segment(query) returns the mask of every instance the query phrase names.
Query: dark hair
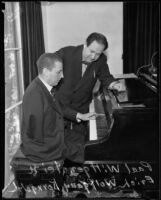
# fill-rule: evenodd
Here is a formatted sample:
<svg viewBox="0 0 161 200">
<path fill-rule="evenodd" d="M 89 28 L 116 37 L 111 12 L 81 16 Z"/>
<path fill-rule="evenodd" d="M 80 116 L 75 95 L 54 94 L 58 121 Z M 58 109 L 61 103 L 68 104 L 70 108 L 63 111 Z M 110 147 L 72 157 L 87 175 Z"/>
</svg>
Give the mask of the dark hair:
<svg viewBox="0 0 161 200">
<path fill-rule="evenodd" d="M 50 69 L 50 70 L 54 67 L 53 64 L 53 63 L 58 62 L 56 61 L 62 62 L 62 59 L 55 53 L 45 53 L 41 55 L 38 59 L 36 63 L 37 65 L 38 73 L 41 74 L 44 67 L 45 68 Z"/>
<path fill-rule="evenodd" d="M 105 46 L 104 49 L 105 51 L 108 47 L 108 43 L 106 37 L 102 34 L 94 32 L 95 33 L 91 33 L 86 40 L 87 46 L 89 46 L 93 41 L 97 41 L 99 43 L 104 45 Z"/>
</svg>

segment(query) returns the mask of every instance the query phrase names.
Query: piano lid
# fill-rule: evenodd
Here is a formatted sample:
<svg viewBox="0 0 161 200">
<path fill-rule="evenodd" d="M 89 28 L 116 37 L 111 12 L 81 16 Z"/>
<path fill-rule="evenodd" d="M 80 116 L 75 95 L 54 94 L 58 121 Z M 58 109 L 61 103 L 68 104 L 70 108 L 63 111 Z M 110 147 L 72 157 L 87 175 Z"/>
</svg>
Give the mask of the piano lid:
<svg viewBox="0 0 161 200">
<path fill-rule="evenodd" d="M 158 73 L 159 59 L 159 55 L 157 51 L 155 52 L 154 52 L 151 59 L 151 63 L 148 65 L 144 65 L 139 68 L 138 68 L 137 72 L 137 76 L 139 77 L 148 84 L 152 86 L 152 88 L 156 88 L 156 92 L 157 91 L 158 85 Z"/>
<path fill-rule="evenodd" d="M 132 78 L 128 79 L 124 78 L 126 79 L 120 79 L 120 83 L 121 81 L 125 86 L 126 90 L 122 92 L 119 92 L 115 90 L 112 90 L 113 93 L 116 99 L 118 104 L 128 104 L 126 103 L 135 104 L 143 104 L 147 102 L 152 100 L 152 101 L 157 99 L 157 93 L 152 90 L 150 90 L 142 80 L 138 78 Z"/>
</svg>

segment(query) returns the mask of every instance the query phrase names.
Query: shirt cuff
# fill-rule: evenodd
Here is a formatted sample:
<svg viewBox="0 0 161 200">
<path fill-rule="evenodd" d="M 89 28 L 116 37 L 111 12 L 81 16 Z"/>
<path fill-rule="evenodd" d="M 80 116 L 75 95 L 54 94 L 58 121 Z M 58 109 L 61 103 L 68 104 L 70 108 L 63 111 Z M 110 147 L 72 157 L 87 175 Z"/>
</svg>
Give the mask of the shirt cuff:
<svg viewBox="0 0 161 200">
<path fill-rule="evenodd" d="M 79 117 L 79 113 L 77 113 L 76 118 L 77 122 L 81 122 L 81 119 Z"/>
</svg>

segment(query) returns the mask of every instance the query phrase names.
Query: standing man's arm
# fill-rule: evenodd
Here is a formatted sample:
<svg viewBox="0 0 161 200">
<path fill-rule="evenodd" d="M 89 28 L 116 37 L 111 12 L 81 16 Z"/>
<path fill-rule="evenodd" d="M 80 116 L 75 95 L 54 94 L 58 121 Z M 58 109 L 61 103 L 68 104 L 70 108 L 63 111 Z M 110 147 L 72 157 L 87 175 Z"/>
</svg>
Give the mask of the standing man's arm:
<svg viewBox="0 0 161 200">
<path fill-rule="evenodd" d="M 95 117 L 95 113 L 87 113 L 83 114 L 81 113 L 77 113 L 79 112 L 73 109 L 67 104 L 68 105 L 64 104 L 64 103 L 60 98 L 59 100 L 59 104 L 61 105 L 64 117 L 68 119 L 76 122 L 87 121 L 94 118 Z M 60 50 L 56 51 L 56 54 L 64 60 L 65 49 L 67 48 L 61 48 Z"/>
<path fill-rule="evenodd" d="M 102 88 L 109 89 L 110 86 L 112 82 L 116 81 L 112 74 L 110 73 L 109 68 L 107 62 L 106 56 L 104 54 L 101 59 L 102 59 L 102 62 L 100 62 L 100 69 L 98 73 L 98 77 L 100 81 L 102 86 L 104 87 Z"/>
<path fill-rule="evenodd" d="M 68 119 L 73 121 L 77 121 L 77 118 L 76 117 L 78 112 L 70 107 L 69 105 L 65 105 L 63 100 L 60 98 L 59 99 L 59 103 L 62 109 L 64 117 Z M 60 50 L 56 51 L 56 54 L 64 61 L 65 48 L 61 48 Z M 64 65 L 63 66 L 64 68 Z"/>
<path fill-rule="evenodd" d="M 102 65 L 100 66 L 100 70 L 98 76 L 101 83 L 104 89 L 105 88 L 106 90 L 111 89 L 112 89 L 120 91 L 125 91 L 125 86 L 120 82 L 114 78 L 112 74 L 110 74 L 109 68 L 107 62 L 106 62 L 107 60 L 105 56 L 104 55 Z"/>
<path fill-rule="evenodd" d="M 64 117 L 72 121 L 80 122 L 83 121 L 87 121 L 91 119 L 95 119 L 95 113 L 86 113 L 84 114 L 80 113 L 77 111 L 68 106 L 61 103 L 61 99 L 59 102 L 62 108 L 63 113 Z"/>
</svg>

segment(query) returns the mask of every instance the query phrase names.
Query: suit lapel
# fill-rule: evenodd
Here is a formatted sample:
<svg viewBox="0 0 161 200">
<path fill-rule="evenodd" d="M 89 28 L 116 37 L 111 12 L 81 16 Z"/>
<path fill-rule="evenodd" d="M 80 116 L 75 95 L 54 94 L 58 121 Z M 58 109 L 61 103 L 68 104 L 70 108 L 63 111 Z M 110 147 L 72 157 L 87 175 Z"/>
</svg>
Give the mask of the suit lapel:
<svg viewBox="0 0 161 200">
<path fill-rule="evenodd" d="M 48 100 L 48 101 L 52 108 L 62 115 L 62 112 L 60 107 L 56 99 L 54 101 L 53 98 L 50 93 L 39 78 L 37 77 L 35 80 L 36 82 L 42 90 Z"/>
</svg>

